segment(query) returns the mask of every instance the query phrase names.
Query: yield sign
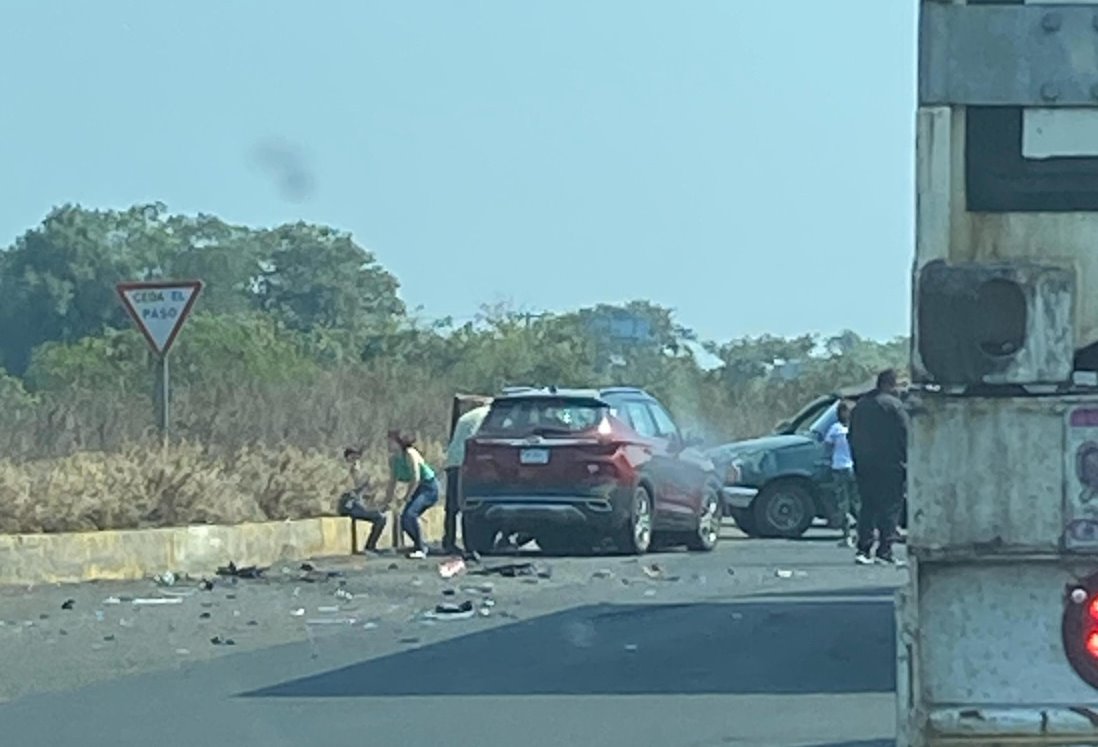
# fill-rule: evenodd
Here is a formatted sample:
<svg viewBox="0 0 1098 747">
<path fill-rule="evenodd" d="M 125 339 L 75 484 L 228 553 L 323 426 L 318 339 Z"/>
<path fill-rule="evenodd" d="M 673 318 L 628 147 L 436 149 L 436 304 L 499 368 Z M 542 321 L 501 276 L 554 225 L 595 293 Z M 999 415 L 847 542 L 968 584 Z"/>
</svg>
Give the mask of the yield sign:
<svg viewBox="0 0 1098 747">
<path fill-rule="evenodd" d="M 116 289 L 124 306 L 154 351 L 164 356 L 172 345 L 179 331 L 190 312 L 202 288 L 202 282 L 198 280 L 118 283 Z"/>
</svg>

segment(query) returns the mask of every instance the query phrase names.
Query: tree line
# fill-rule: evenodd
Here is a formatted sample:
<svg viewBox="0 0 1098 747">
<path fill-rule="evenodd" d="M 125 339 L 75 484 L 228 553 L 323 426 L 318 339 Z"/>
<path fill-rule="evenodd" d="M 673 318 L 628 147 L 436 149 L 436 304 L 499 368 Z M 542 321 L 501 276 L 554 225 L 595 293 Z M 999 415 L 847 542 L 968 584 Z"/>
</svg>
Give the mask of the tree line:
<svg viewBox="0 0 1098 747">
<path fill-rule="evenodd" d="M 642 300 L 533 317 L 509 306 L 484 307 L 476 319 L 460 324 L 448 319 L 425 321 L 399 298 L 399 281 L 346 232 L 302 222 L 266 229 L 232 225 L 212 215 L 172 215 L 162 203 L 114 211 L 67 205 L 55 209 L 0 254 L 0 446 L 10 460 L 129 448 L 152 438 L 152 357 L 116 298 L 115 283 L 128 280 L 201 278 L 205 283 L 204 293 L 172 352 L 174 435 L 215 450 L 284 444 L 300 448 L 327 448 L 354 441 L 370 446 L 396 423 L 436 443 L 445 437 L 449 399 L 455 391 L 490 393 L 508 384 L 557 385 L 625 384 L 643 386 L 665 400 L 681 421 L 711 441 L 758 435 L 820 392 L 865 380 L 883 366 L 906 366 L 907 340 L 871 341 L 849 331 L 833 336 L 758 337 L 719 342 L 702 340 L 676 318 L 673 310 Z M 701 366 L 699 350 L 715 356 L 716 366 Z"/>
</svg>

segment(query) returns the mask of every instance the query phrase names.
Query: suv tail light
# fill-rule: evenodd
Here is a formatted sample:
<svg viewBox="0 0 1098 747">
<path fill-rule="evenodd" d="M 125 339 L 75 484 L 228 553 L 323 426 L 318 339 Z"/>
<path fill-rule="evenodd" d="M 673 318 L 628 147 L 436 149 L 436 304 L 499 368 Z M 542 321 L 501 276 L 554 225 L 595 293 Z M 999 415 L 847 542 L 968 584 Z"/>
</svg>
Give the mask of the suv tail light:
<svg viewBox="0 0 1098 747">
<path fill-rule="evenodd" d="M 1063 646 L 1070 664 L 1077 674 L 1092 687 L 1098 688 L 1098 572 L 1080 582 L 1067 586 L 1062 625 Z"/>
</svg>

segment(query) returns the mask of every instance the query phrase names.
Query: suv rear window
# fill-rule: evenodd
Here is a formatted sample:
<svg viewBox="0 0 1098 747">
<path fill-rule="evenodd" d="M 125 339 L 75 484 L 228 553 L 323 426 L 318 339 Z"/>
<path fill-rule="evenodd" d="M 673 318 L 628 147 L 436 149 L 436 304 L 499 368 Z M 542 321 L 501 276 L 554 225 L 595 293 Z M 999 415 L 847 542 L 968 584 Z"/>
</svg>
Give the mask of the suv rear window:
<svg viewBox="0 0 1098 747">
<path fill-rule="evenodd" d="M 596 427 L 607 412 L 607 408 L 596 400 L 540 397 L 528 399 L 514 398 L 494 401 L 479 431 L 480 434 L 507 435 L 523 436 L 528 435 L 568 435 L 587 431 Z"/>
</svg>

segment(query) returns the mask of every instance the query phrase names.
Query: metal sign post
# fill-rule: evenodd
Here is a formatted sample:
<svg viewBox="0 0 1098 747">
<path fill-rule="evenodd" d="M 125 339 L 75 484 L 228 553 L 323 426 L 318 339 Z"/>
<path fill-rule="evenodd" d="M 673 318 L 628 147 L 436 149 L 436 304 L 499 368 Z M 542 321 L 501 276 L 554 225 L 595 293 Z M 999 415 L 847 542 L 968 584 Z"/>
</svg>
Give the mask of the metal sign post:
<svg viewBox="0 0 1098 747">
<path fill-rule="evenodd" d="M 170 425 L 170 386 L 169 351 L 200 293 L 203 285 L 200 280 L 160 281 L 118 283 L 116 289 L 122 303 L 157 357 L 155 397 L 157 425 L 164 441 L 168 440 Z"/>
</svg>

